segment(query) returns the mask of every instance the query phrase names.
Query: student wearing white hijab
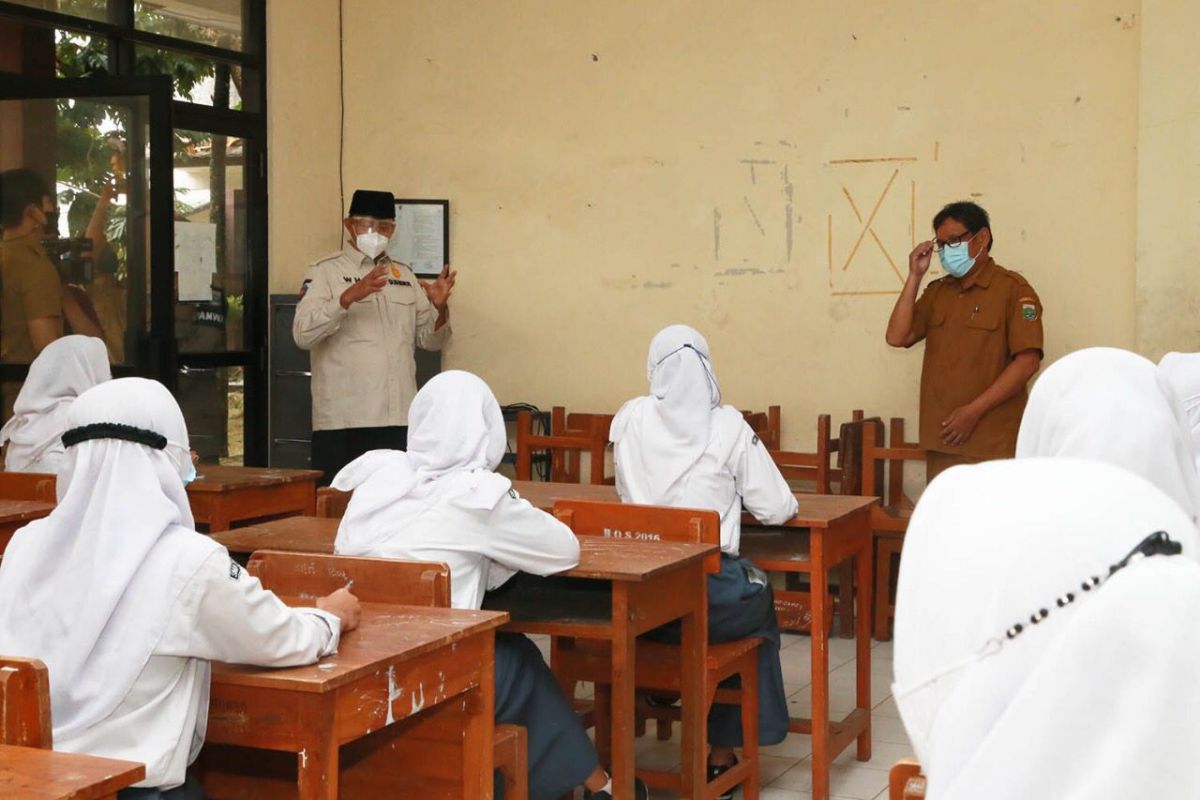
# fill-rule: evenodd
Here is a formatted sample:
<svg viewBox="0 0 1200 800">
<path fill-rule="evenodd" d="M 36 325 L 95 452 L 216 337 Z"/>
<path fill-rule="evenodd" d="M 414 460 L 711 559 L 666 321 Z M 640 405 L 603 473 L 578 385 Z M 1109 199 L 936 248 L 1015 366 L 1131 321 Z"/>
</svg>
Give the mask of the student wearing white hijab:
<svg viewBox="0 0 1200 800">
<path fill-rule="evenodd" d="M 1056 458 L 997 461 L 949 470 L 932 483 L 915 508 L 906 538 L 897 596 L 893 690 L 903 721 L 927 779 L 929 800 L 1084 800 L 1125 797 L 1195 800 L 1200 794 L 1200 682 L 1195 675 L 1200 659 L 1200 543 L 1194 524 L 1175 502 L 1142 478 L 1099 461 Z"/>
<path fill-rule="evenodd" d="M 1173 352 L 1165 355 L 1159 364 L 1159 369 L 1166 381 L 1173 386 L 1176 395 L 1182 405 L 1188 427 L 1191 433 L 1193 449 L 1198 470 L 1200 470 L 1200 353 L 1179 353 Z"/>
<path fill-rule="evenodd" d="M 290 609 L 230 559 L 226 549 L 195 531 L 184 479 L 192 469 L 185 424 L 177 403 L 161 384 L 136 377 L 105 382 L 82 394 L 67 414 L 66 451 L 57 482 L 58 504 L 49 516 L 17 531 L 0 562 L 0 653 L 41 659 L 49 667 L 54 749 L 145 763 L 146 779 L 119 798 L 198 797 L 198 786 L 184 774 L 201 749 L 206 728 L 211 660 L 279 667 L 307 664 L 336 651 L 340 633 L 355 627 L 358 601 L 345 590 L 318 601 L 316 609 Z"/>
<path fill-rule="evenodd" d="M 5 447 L 5 470 L 11 472 L 56 473 L 64 453 L 61 436 L 65 429 L 68 411 L 77 397 L 91 387 L 112 379 L 106 345 L 99 338 L 71 335 L 57 339 L 46 346 L 30 365 L 28 375 L 15 401 L 13 415 L 0 431 L 0 447 Z"/>
<path fill-rule="evenodd" d="M 334 489 L 354 492 L 338 531 L 334 549 L 340 554 L 442 562 L 450 567 L 453 608 L 479 609 L 486 591 L 499 588 L 518 572 L 543 576 L 568 570 L 579 563 L 579 542 L 569 528 L 519 497 L 508 479 L 494 472 L 508 446 L 504 423 L 497 400 L 483 380 L 465 371 L 446 371 L 434 377 L 416 394 L 409 412 L 408 451 L 372 451 L 351 462 L 332 480 Z M 553 800 L 583 784 L 595 800 L 610 798 L 611 787 L 595 749 L 536 646 L 524 636 L 500 634 L 496 639 L 495 705 L 497 722 L 522 725 L 527 729 L 529 796 L 532 800 Z"/>
<path fill-rule="evenodd" d="M 1138 474 L 1172 497 L 1194 520 L 1200 512 L 1200 483 L 1188 431 L 1175 392 L 1152 362 L 1134 353 L 1114 348 L 1090 348 L 1069 354 L 1046 370 L 1031 392 L 1018 435 L 1016 457 L 1077 457 L 1105 461 Z"/>
<path fill-rule="evenodd" d="M 721 517 L 721 573 L 709 577 L 709 638 L 714 644 L 756 635 L 765 639 L 759 650 L 760 743 L 767 746 L 782 741 L 787 735 L 788 717 L 779 656 L 779 635 L 771 587 L 762 571 L 739 555 L 741 514 L 744 508 L 765 524 L 781 524 L 797 514 L 797 501 L 771 457 L 737 409 L 723 405 L 706 338 L 689 326 L 671 325 L 655 336 L 650 345 L 647 368 L 651 394 L 627 401 L 615 417 L 611 427 L 618 494 L 624 502 L 717 510 Z M 742 744 L 740 717 L 736 706 L 716 704 L 709 716 L 710 780 L 736 763 L 733 748 Z M 673 627 L 666 635 L 679 635 Z"/>
</svg>

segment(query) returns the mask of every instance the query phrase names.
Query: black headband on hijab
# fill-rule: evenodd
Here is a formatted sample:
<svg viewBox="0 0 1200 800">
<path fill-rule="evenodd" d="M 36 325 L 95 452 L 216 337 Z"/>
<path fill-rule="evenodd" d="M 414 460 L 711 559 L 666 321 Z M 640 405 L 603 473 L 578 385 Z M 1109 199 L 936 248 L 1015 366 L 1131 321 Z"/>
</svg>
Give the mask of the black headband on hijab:
<svg viewBox="0 0 1200 800">
<path fill-rule="evenodd" d="M 117 423 L 94 423 L 66 431 L 62 436 L 63 445 L 68 448 L 85 441 L 105 439 L 123 440 L 147 446 L 157 450 L 164 450 L 169 442 L 166 437 L 153 431 Z"/>
</svg>

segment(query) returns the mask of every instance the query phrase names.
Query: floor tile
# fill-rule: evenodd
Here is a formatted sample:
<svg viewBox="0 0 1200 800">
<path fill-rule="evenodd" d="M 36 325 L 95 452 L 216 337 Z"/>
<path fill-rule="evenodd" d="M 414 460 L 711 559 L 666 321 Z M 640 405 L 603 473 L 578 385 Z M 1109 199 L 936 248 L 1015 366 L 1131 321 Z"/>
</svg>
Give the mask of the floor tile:
<svg viewBox="0 0 1200 800">
<path fill-rule="evenodd" d="M 868 768 L 860 765 L 848 766 L 835 764 L 830 769 L 830 794 L 855 800 L 873 800 L 880 790 L 887 788 L 888 770 Z M 787 772 L 771 784 L 771 788 L 780 788 L 798 791 L 811 791 L 811 762 L 805 760 Z"/>
</svg>

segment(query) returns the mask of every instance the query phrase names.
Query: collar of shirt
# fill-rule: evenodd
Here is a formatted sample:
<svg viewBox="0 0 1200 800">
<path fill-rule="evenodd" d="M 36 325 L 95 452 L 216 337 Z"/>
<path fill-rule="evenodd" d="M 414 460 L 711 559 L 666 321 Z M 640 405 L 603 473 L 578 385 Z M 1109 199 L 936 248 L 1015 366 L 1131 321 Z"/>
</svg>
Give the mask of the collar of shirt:
<svg viewBox="0 0 1200 800">
<path fill-rule="evenodd" d="M 965 292 L 977 285 L 984 289 L 988 288 L 995 270 L 995 263 L 990 254 L 986 254 L 978 262 L 975 269 L 962 278 L 956 278 L 960 292 Z"/>
</svg>

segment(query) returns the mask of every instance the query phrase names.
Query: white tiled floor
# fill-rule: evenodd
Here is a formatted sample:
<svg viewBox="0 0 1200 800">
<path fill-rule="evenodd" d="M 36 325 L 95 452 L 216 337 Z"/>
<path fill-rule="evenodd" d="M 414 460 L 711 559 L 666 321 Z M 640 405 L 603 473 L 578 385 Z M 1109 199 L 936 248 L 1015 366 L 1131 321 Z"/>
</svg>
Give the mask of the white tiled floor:
<svg viewBox="0 0 1200 800">
<path fill-rule="evenodd" d="M 872 642 L 872 759 L 868 762 L 857 762 L 852 744 L 836 761 L 831 770 L 831 796 L 837 800 L 886 800 L 888 771 L 897 760 L 913 755 L 890 692 L 892 644 Z M 809 735 L 791 734 L 782 744 L 761 749 L 760 770 L 763 788 L 760 800 L 811 800 L 811 748 Z M 784 634 L 781 660 L 792 716 L 807 716 L 810 708 L 810 639 L 806 636 Z M 853 706 L 855 674 L 855 650 L 853 640 L 834 639 L 830 643 L 830 703 L 834 716 L 844 716 Z M 637 741 L 638 765 L 654 768 L 665 768 L 678 763 L 678 730 L 672 742 L 658 742 L 654 733 L 654 723 L 650 723 L 647 735 Z M 652 793 L 655 799 L 673 797 L 665 793 Z"/>
</svg>

